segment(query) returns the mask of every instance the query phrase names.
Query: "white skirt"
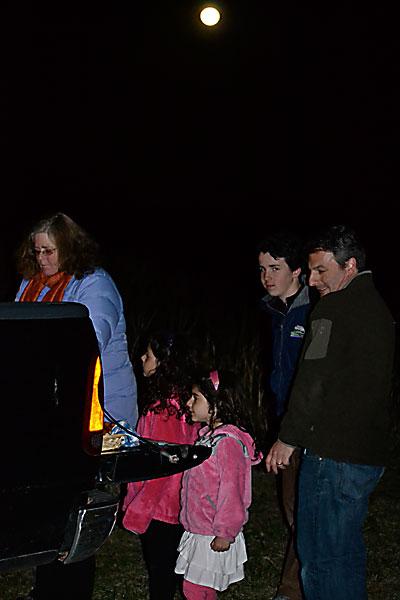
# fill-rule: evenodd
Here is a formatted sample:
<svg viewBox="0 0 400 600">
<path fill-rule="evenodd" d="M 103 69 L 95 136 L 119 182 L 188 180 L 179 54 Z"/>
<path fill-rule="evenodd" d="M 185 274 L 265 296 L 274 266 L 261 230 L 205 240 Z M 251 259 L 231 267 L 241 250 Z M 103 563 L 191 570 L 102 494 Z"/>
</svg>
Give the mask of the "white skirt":
<svg viewBox="0 0 400 600">
<path fill-rule="evenodd" d="M 223 592 L 230 584 L 244 579 L 244 570 L 243 565 L 247 560 L 247 555 L 244 537 L 242 531 L 238 534 L 235 540 L 226 552 L 216 552 L 211 549 L 210 544 L 215 536 L 209 536 L 184 532 L 178 548 L 179 554 L 175 570 L 176 574 L 183 574 L 185 579 L 195 584 L 203 585 Z"/>
</svg>

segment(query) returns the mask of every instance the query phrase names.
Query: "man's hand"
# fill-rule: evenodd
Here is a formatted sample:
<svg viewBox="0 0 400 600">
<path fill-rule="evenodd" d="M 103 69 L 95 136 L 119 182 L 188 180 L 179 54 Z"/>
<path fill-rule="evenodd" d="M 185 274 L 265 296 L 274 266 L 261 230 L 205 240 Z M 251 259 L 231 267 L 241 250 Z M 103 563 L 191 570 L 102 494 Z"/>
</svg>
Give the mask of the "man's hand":
<svg viewBox="0 0 400 600">
<path fill-rule="evenodd" d="M 223 552 L 228 550 L 231 544 L 231 542 L 222 537 L 216 536 L 212 541 L 210 544 L 211 549 L 214 551 L 219 552 Z"/>
<path fill-rule="evenodd" d="M 289 465 L 290 458 L 295 449 L 296 448 L 288 446 L 279 440 L 277 440 L 271 448 L 266 458 L 265 462 L 267 471 L 270 472 L 271 470 L 276 474 L 278 474 L 279 469 L 283 469 Z"/>
</svg>

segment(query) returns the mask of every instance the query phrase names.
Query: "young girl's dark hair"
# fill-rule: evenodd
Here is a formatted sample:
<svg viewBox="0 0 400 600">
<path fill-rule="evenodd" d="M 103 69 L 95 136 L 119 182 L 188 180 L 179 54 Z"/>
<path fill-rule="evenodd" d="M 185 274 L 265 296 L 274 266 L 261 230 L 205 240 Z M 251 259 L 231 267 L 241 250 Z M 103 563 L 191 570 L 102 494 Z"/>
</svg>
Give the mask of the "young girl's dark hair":
<svg viewBox="0 0 400 600">
<path fill-rule="evenodd" d="M 258 454 L 262 451 L 257 440 L 255 430 L 242 387 L 236 375 L 229 371 L 219 371 L 198 372 L 197 374 L 192 375 L 192 386 L 197 386 L 209 404 L 209 412 L 211 416 L 209 426 L 211 430 L 215 429 L 217 421 L 221 421 L 223 425 L 231 424 L 250 434 L 254 441 L 254 446 Z"/>
<path fill-rule="evenodd" d="M 159 363 L 154 374 L 146 378 L 143 384 L 143 391 L 141 405 L 141 412 L 144 416 L 149 412 L 160 413 L 166 409 L 171 416 L 175 414 L 178 419 L 188 412 L 186 405 L 191 395 L 191 383 L 189 375 L 194 367 L 195 360 L 186 336 L 182 334 L 175 334 L 168 332 L 157 332 L 148 336 L 146 343 L 146 349 L 149 345 Z M 179 407 L 170 403 L 172 397 L 179 403 Z"/>
</svg>

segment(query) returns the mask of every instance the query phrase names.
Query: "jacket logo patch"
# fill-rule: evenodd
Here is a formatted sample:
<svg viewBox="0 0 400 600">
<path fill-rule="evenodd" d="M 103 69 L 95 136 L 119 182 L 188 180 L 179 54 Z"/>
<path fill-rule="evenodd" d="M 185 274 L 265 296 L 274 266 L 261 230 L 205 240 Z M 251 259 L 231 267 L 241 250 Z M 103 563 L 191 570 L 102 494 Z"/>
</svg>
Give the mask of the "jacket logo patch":
<svg viewBox="0 0 400 600">
<path fill-rule="evenodd" d="M 331 334 L 332 325 L 332 321 L 322 318 L 316 320 L 311 323 L 312 339 L 304 355 L 304 359 L 322 359 L 326 357 Z"/>
<path fill-rule="evenodd" d="M 290 337 L 293 338 L 303 338 L 305 334 L 305 328 L 301 325 L 296 325 L 292 331 L 290 333 Z"/>
</svg>

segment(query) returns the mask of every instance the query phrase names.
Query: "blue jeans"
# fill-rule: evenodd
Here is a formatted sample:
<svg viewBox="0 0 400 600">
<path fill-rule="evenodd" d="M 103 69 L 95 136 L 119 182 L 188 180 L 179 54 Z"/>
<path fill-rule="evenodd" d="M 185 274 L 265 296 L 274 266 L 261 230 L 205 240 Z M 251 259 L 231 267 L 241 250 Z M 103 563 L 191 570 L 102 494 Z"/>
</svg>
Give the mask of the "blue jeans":
<svg viewBox="0 0 400 600">
<path fill-rule="evenodd" d="M 297 547 L 301 568 L 301 578 L 306 600 L 366 600 L 366 554 L 363 536 L 363 526 L 367 513 L 369 496 L 376 486 L 384 471 L 382 467 L 344 463 L 318 457 L 306 450 L 303 455 L 299 476 L 298 508 L 297 517 Z"/>
</svg>

